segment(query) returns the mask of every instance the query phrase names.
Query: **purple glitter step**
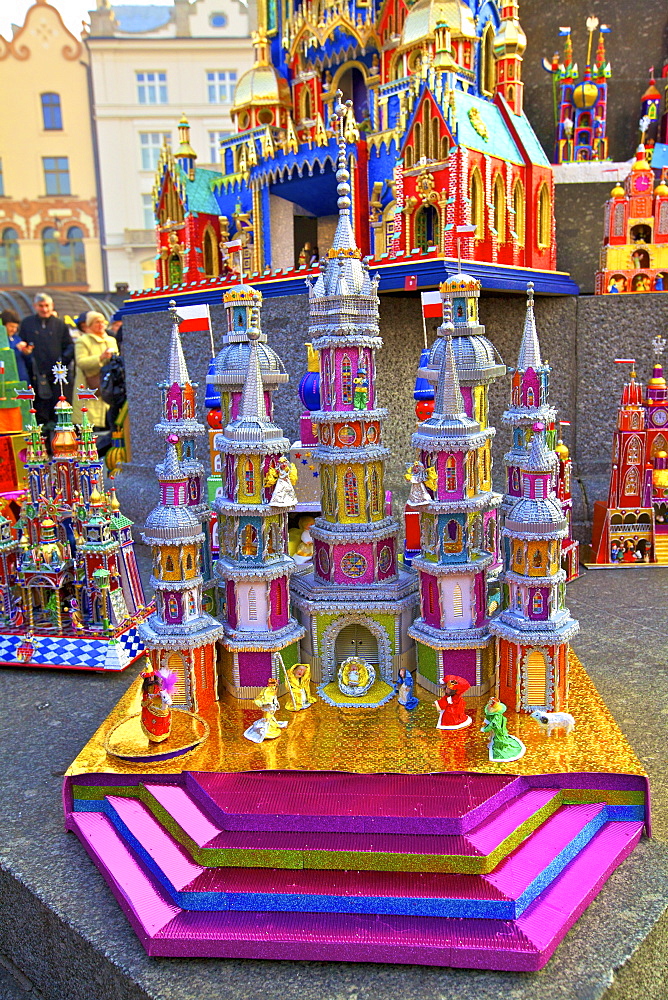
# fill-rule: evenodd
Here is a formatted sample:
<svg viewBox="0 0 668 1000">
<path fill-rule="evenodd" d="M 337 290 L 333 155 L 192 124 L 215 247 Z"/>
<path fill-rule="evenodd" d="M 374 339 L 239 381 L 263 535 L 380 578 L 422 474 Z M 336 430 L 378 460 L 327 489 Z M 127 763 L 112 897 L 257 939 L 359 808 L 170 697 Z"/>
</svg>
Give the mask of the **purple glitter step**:
<svg viewBox="0 0 668 1000">
<path fill-rule="evenodd" d="M 381 774 L 370 775 L 334 772 L 290 772 L 290 782 L 283 772 L 218 773 L 198 772 L 187 775 L 187 789 L 224 830 L 322 831 L 424 834 L 428 833 L 453 835 L 466 833 L 525 787 L 524 779 L 512 776 L 453 773 L 418 775 Z"/>
<path fill-rule="evenodd" d="M 632 850 L 642 834 L 642 823 L 608 823 L 518 920 L 506 920 L 328 913 L 311 914 L 306 923 L 302 913 L 280 913 L 179 911 L 125 845 L 107 817 L 99 813 L 71 813 L 68 821 L 107 880 L 149 954 L 176 957 L 223 957 L 338 961 L 366 961 L 520 971 L 539 970 L 614 869 Z"/>
<path fill-rule="evenodd" d="M 449 857 L 478 859 L 477 872 L 492 870 L 487 860 L 492 853 L 503 849 L 506 841 L 527 825 L 526 836 L 532 825 L 543 822 L 555 807 L 559 792 L 554 789 L 529 789 L 499 808 L 466 835 L 410 835 L 340 832 L 336 826 L 336 817 L 330 818 L 332 832 L 307 832 L 219 830 L 182 788 L 147 784 L 146 788 L 199 847 L 210 850 L 235 852 L 235 856 L 212 861 L 227 865 L 237 864 L 293 868 L 318 867 L 394 870 L 447 870 Z M 539 820 L 534 817 L 541 808 L 547 810 Z M 254 857 L 255 852 L 272 852 L 270 861 L 264 853 Z"/>
<path fill-rule="evenodd" d="M 597 832 L 606 820 L 605 807 L 599 804 L 564 806 L 496 868 L 492 874 L 482 876 L 434 873 L 373 872 L 300 870 L 295 872 L 277 869 L 205 868 L 194 863 L 187 852 L 137 799 L 108 797 L 113 811 L 112 820 L 131 847 L 175 902 L 185 909 L 277 911 L 291 909 L 307 912 L 326 911 L 464 916 L 492 916 L 511 918 L 519 914 Z"/>
</svg>

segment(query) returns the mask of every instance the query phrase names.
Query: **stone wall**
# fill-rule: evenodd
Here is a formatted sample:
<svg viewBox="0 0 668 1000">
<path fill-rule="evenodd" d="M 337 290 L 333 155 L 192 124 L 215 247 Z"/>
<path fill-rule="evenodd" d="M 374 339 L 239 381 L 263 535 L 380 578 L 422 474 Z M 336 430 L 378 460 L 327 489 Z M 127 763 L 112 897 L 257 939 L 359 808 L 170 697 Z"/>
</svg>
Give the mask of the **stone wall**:
<svg viewBox="0 0 668 1000">
<path fill-rule="evenodd" d="M 578 483 L 574 517 L 578 535 L 587 540 L 592 501 L 607 494 L 613 424 L 627 366 L 614 365 L 614 357 L 637 357 L 640 379 L 649 377 L 652 361 L 651 337 L 668 329 L 668 294 L 618 296 L 544 297 L 536 300 L 536 317 L 544 357 L 553 365 L 551 398 L 563 418 L 573 423 L 564 436 L 572 451 Z M 159 417 L 159 393 L 156 386 L 165 376 L 170 326 L 167 312 L 128 316 L 124 324 L 124 335 L 133 458 L 116 480 L 124 511 L 140 525 L 158 498 L 154 465 L 164 457 L 163 442 L 152 430 Z M 378 356 L 378 385 L 381 403 L 390 410 L 383 437 L 392 454 L 388 462 L 388 487 L 395 493 L 398 512 L 408 490 L 402 474 L 411 456 L 410 437 L 415 425 L 413 385 L 423 337 L 419 297 L 405 295 L 381 297 L 381 334 L 385 344 Z M 264 300 L 263 327 L 290 374 L 290 382 L 276 393 L 276 419 L 291 440 L 296 439 L 301 408 L 296 390 L 307 363 L 303 344 L 308 338 L 308 304 L 306 295 Z M 524 297 L 488 295 L 481 298 L 480 315 L 489 336 L 506 364 L 515 364 L 525 315 Z M 190 374 L 199 384 L 198 395 L 201 415 L 210 351 L 208 335 L 186 334 L 182 340 Z M 507 378 L 493 387 L 491 394 L 491 421 L 498 427 L 495 448 L 495 478 L 499 486 L 503 454 L 510 442 L 499 421 L 510 391 Z M 225 327 L 223 306 L 213 306 L 212 315 L 217 350 Z M 433 323 L 428 338 L 433 341 Z"/>
</svg>

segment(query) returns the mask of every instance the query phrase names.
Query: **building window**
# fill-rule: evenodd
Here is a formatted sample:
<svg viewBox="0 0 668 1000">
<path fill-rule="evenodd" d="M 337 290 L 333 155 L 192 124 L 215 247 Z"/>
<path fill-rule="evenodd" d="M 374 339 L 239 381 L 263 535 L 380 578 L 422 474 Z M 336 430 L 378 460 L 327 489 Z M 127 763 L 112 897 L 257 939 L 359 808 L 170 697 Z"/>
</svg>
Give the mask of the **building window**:
<svg viewBox="0 0 668 1000">
<path fill-rule="evenodd" d="M 254 587 L 250 587 L 248 593 L 248 616 L 249 620 L 257 620 L 257 606 L 256 593 Z"/>
<path fill-rule="evenodd" d="M 523 246 L 525 241 L 525 202 L 524 189 L 520 180 L 517 180 L 513 189 L 513 207 L 515 215 L 514 228 L 517 237 L 517 241 L 520 246 Z"/>
<path fill-rule="evenodd" d="M 209 224 L 204 231 L 202 239 L 202 252 L 203 266 L 205 275 L 214 277 L 218 276 L 219 272 L 218 242 L 214 230 Z"/>
<path fill-rule="evenodd" d="M 471 224 L 476 226 L 475 239 L 479 240 L 483 240 L 485 236 L 484 213 L 484 199 L 482 178 L 480 172 L 476 166 L 471 174 L 470 189 L 470 218 Z"/>
<path fill-rule="evenodd" d="M 209 21 L 210 27 L 219 29 L 227 27 L 227 17 L 224 13 L 220 12 L 212 12 L 209 17 Z"/>
<path fill-rule="evenodd" d="M 237 75 L 236 71 L 208 71 L 206 75 L 207 77 L 207 87 L 208 103 L 213 104 L 225 104 L 232 103 L 237 80 Z"/>
<path fill-rule="evenodd" d="M 380 492 L 380 482 L 377 468 L 373 465 L 370 475 L 370 511 L 372 515 L 379 516 L 382 512 Z"/>
<path fill-rule="evenodd" d="M 0 244 L 0 285 L 20 285 L 22 281 L 17 230 L 12 227 L 3 229 Z"/>
<path fill-rule="evenodd" d="M 495 31 L 492 23 L 488 23 L 483 32 L 480 49 L 481 55 L 480 83 L 483 93 L 489 96 L 493 95 L 496 83 L 496 66 L 494 54 L 494 37 Z"/>
<path fill-rule="evenodd" d="M 160 132 L 139 133 L 141 156 L 141 169 L 146 170 L 155 171 L 157 167 L 161 149 L 163 145 L 171 143 L 171 134 Z"/>
<path fill-rule="evenodd" d="M 60 95 L 56 93 L 43 93 L 41 97 L 43 121 L 43 126 L 45 130 L 62 130 L 62 113 L 61 108 Z"/>
<path fill-rule="evenodd" d="M 346 515 L 353 517 L 359 516 L 359 503 L 357 477 L 352 469 L 348 468 L 344 477 L 344 486 L 345 508 Z"/>
<path fill-rule="evenodd" d="M 629 469 L 624 480 L 624 496 L 636 496 L 640 491 L 640 480 L 637 467 L 634 466 Z"/>
<path fill-rule="evenodd" d="M 253 496 L 255 491 L 255 475 L 253 462 L 249 459 L 246 463 L 244 473 L 244 488 L 246 496 Z"/>
<path fill-rule="evenodd" d="M 544 611 L 544 601 L 542 593 L 539 591 L 535 591 L 532 598 L 532 615 L 537 616 L 542 615 Z"/>
<path fill-rule="evenodd" d="M 173 560 L 171 555 L 168 555 L 165 562 L 165 572 L 174 572 L 174 565 Z"/>
<path fill-rule="evenodd" d="M 547 184 L 543 183 L 539 190 L 537 204 L 537 243 L 540 248 L 544 248 L 550 246 L 551 236 L 551 202 Z"/>
<path fill-rule="evenodd" d="M 353 390 L 352 367 L 350 357 L 346 354 L 342 358 L 341 375 L 341 383 L 342 403 L 349 404 L 353 402 Z"/>
<path fill-rule="evenodd" d="M 213 164 L 218 164 L 221 158 L 220 147 L 221 142 L 228 137 L 230 133 L 225 131 L 209 131 L 208 134 L 209 156 L 209 162 Z"/>
<path fill-rule="evenodd" d="M 168 616 L 173 619 L 177 619 L 179 612 L 179 608 L 177 599 L 173 596 L 169 596 L 167 602 Z"/>
<path fill-rule="evenodd" d="M 463 617 L 463 600 L 462 591 L 460 585 L 455 584 L 453 591 L 453 596 L 452 600 L 453 604 L 453 617 Z"/>
<path fill-rule="evenodd" d="M 69 162 L 67 157 L 43 157 L 43 164 L 46 195 L 69 195 L 71 192 L 70 187 Z"/>
<path fill-rule="evenodd" d="M 531 650 L 526 657 L 526 701 L 528 705 L 545 706 L 546 702 L 547 680 L 547 663 L 544 653 L 539 650 Z"/>
<path fill-rule="evenodd" d="M 445 471 L 445 485 L 446 491 L 451 492 L 457 490 L 457 479 L 456 460 L 453 455 L 447 457 Z"/>
<path fill-rule="evenodd" d="M 144 230 L 151 230 L 155 228 L 155 220 L 153 204 L 153 198 L 151 194 L 141 194 L 143 221 L 143 226 Z"/>
<path fill-rule="evenodd" d="M 5 196 L 4 183 L 4 178 L 2 166 L 2 161 L 0 158 L 0 196 Z"/>
<path fill-rule="evenodd" d="M 150 71 L 136 71 L 137 96 L 139 104 L 145 105 L 168 104 L 167 91 L 167 77 L 166 72 Z"/>
<path fill-rule="evenodd" d="M 506 240 L 506 202 L 504 184 L 501 175 L 497 174 L 494 182 L 493 195 L 494 223 L 494 227 L 497 233 L 497 239 L 498 243 L 504 243 Z"/>
<path fill-rule="evenodd" d="M 47 284 L 86 284 L 85 252 L 83 242 L 83 231 L 77 226 L 68 227 L 65 241 L 61 241 L 58 232 L 52 227 L 46 227 L 42 232 L 43 250 Z"/>
<path fill-rule="evenodd" d="M 258 534 L 256 529 L 251 525 L 248 524 L 243 528 L 241 542 L 241 548 L 243 556 L 255 557 L 257 556 L 258 546 Z"/>
</svg>

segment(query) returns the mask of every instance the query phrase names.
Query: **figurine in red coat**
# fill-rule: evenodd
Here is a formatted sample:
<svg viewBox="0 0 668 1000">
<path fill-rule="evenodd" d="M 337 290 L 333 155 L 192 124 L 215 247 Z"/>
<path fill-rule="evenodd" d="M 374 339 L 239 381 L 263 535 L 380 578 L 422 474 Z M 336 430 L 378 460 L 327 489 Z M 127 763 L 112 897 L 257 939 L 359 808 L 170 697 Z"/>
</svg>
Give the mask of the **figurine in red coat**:
<svg viewBox="0 0 668 1000">
<path fill-rule="evenodd" d="M 444 679 L 445 692 L 442 698 L 434 702 L 440 714 L 436 729 L 448 730 L 463 729 L 471 724 L 472 718 L 466 714 L 465 703 L 462 695 L 469 689 L 470 685 L 466 680 L 456 675 L 446 675 Z"/>
</svg>

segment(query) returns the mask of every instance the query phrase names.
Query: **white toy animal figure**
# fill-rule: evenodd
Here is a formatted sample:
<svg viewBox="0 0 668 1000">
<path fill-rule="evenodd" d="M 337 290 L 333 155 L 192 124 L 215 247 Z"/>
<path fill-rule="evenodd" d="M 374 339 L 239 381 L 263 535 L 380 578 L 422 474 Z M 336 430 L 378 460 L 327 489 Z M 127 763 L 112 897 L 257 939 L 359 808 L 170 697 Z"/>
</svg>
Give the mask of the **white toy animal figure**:
<svg viewBox="0 0 668 1000">
<path fill-rule="evenodd" d="M 532 712 L 531 716 L 545 731 L 547 736 L 550 738 L 554 730 L 563 729 L 568 736 L 575 727 L 575 719 L 571 714 L 563 712 L 549 712 L 538 709 Z"/>
</svg>

